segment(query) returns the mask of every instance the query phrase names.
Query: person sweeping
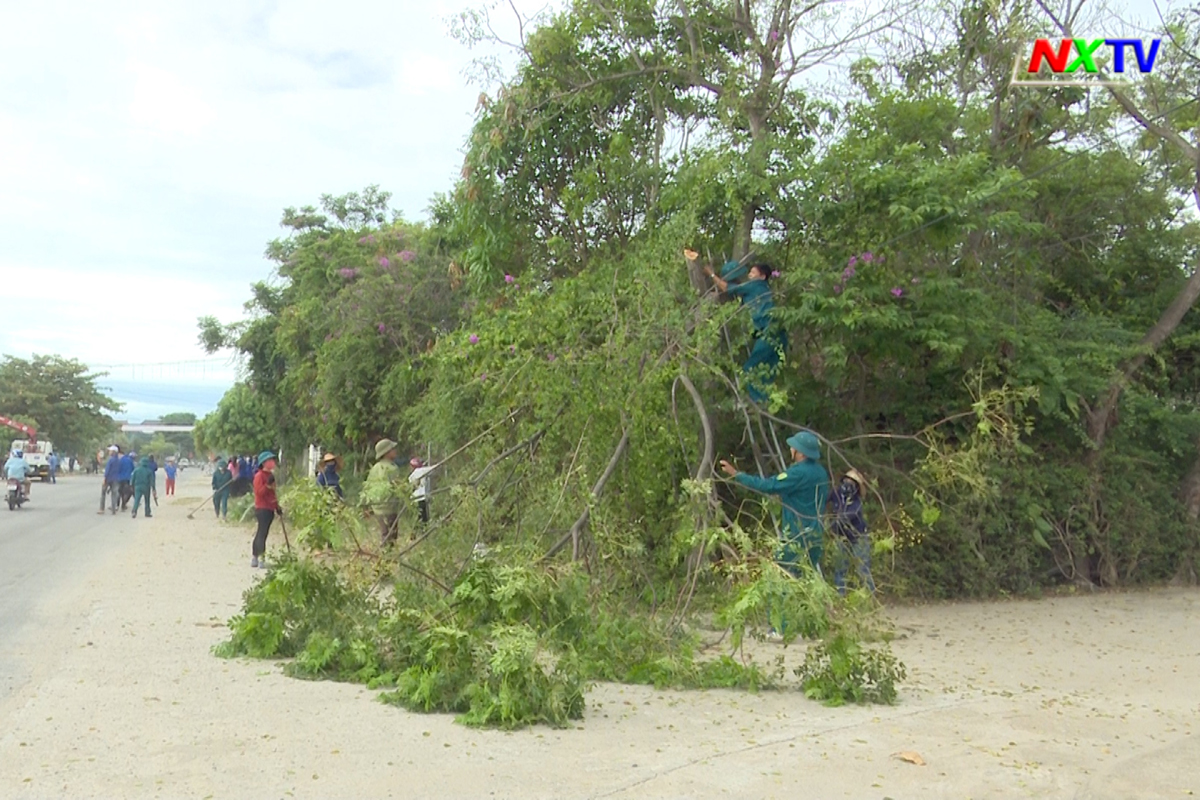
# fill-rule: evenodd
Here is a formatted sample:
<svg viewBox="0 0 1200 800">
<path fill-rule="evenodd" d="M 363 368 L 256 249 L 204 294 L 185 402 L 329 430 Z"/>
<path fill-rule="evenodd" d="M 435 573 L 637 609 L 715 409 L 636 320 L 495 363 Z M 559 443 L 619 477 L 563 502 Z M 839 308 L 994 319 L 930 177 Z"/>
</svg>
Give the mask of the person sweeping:
<svg viewBox="0 0 1200 800">
<path fill-rule="evenodd" d="M 283 520 L 284 514 L 278 502 L 276 491 L 275 471 L 277 464 L 275 453 L 264 451 L 258 457 L 260 468 L 254 477 L 253 484 L 257 528 L 252 547 L 251 568 L 266 568 L 265 552 L 267 539 L 270 528 L 276 516 Z"/>
<path fill-rule="evenodd" d="M 212 488 L 214 493 L 212 499 L 215 515 L 219 519 L 226 520 L 227 516 L 231 485 L 234 481 L 234 477 L 230 470 L 227 462 L 223 459 L 218 459 L 212 478 Z"/>
</svg>

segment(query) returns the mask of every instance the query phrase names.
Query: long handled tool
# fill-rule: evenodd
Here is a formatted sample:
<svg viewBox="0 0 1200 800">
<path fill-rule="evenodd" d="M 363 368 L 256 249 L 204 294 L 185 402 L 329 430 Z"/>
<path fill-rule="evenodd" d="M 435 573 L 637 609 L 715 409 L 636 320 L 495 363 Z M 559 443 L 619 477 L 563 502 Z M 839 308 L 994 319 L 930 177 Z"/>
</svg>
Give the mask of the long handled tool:
<svg viewBox="0 0 1200 800">
<path fill-rule="evenodd" d="M 194 519 L 194 514 L 209 504 L 216 495 L 227 488 L 233 483 L 235 479 L 232 479 L 227 482 L 220 488 L 215 491 L 199 506 L 191 511 L 187 516 L 188 519 Z"/>
<path fill-rule="evenodd" d="M 279 518 L 281 529 L 285 538 L 285 543 L 289 552 L 293 551 L 292 550 L 285 522 L 282 515 L 280 515 Z"/>
</svg>

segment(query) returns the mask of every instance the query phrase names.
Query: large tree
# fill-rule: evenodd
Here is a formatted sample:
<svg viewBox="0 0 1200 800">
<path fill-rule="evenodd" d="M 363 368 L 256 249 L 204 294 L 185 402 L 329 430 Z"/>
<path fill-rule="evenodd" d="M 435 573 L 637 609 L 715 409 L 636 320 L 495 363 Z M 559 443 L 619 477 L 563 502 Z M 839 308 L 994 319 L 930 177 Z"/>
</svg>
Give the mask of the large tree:
<svg viewBox="0 0 1200 800">
<path fill-rule="evenodd" d="M 57 450 L 63 453 L 83 453 L 95 446 L 112 430 L 113 420 L 109 413 L 121 412 L 122 406 L 98 388 L 97 383 L 104 373 L 93 373 L 81 362 L 56 356 L 34 356 L 30 360 L 5 355 L 0 364 L 0 414 L 31 423 L 37 428 L 39 437 L 53 442 Z"/>
</svg>

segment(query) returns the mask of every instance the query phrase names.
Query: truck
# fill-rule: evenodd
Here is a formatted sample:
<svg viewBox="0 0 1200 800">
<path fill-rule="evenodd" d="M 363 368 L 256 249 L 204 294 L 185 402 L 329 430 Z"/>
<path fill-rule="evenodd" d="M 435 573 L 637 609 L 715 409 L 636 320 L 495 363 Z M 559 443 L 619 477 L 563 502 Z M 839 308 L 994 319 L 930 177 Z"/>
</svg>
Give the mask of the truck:
<svg viewBox="0 0 1200 800">
<path fill-rule="evenodd" d="M 52 442 L 44 440 L 39 441 L 23 439 L 17 439 L 12 442 L 10 451 L 23 451 L 25 461 L 29 464 L 31 469 L 28 478 L 39 478 L 44 482 L 50 480 L 49 456 L 53 449 Z"/>
</svg>

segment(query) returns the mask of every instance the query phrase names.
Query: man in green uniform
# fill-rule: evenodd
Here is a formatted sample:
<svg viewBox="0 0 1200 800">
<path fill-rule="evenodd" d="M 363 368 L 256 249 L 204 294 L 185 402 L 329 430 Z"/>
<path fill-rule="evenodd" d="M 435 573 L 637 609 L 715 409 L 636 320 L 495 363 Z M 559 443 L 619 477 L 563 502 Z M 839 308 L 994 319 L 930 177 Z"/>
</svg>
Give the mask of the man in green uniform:
<svg viewBox="0 0 1200 800">
<path fill-rule="evenodd" d="M 801 557 L 806 556 L 809 563 L 818 571 L 823 552 L 823 526 L 822 517 L 830 489 L 830 479 L 827 471 L 820 463 L 821 454 L 819 441 L 813 433 L 802 431 L 787 439 L 794 462 L 782 473 L 773 477 L 760 477 L 740 472 L 727 461 L 720 461 L 721 470 L 743 486 L 767 494 L 780 495 L 783 507 L 783 538 L 777 560 L 780 565 L 798 578 L 801 573 Z"/>
<path fill-rule="evenodd" d="M 211 486 L 214 492 L 212 499 L 215 515 L 219 519 L 227 519 L 228 505 L 233 477 L 228 467 L 227 461 L 223 456 L 216 460 L 216 466 L 212 477 Z"/>
<path fill-rule="evenodd" d="M 375 447 L 376 462 L 369 472 L 364 485 L 363 494 L 380 524 L 382 544 L 386 547 L 396 539 L 400 503 L 397 485 L 404 479 L 401 470 L 395 463 L 398 449 L 397 442 L 384 438 Z"/>
<path fill-rule="evenodd" d="M 755 403 L 764 404 L 768 399 L 764 389 L 774 381 L 781 358 L 786 349 L 786 334 L 778 323 L 772 321 L 771 312 L 774 307 L 769 281 L 772 270 L 770 266 L 761 262 L 753 264 L 748 270 L 748 279 L 739 283 L 733 283 L 734 277 L 740 275 L 740 265 L 736 262 L 729 262 L 722 270 L 723 277 L 718 277 L 710 267 L 706 271 L 720 290 L 737 299 L 751 311 L 754 334 L 754 342 L 748 358 L 743 365 L 743 371 L 747 377 L 747 389 L 750 397 Z"/>
<path fill-rule="evenodd" d="M 137 519 L 139 503 L 144 497 L 145 503 L 145 518 L 151 518 L 151 498 L 152 494 L 156 495 L 156 488 L 155 473 L 150 464 L 149 458 L 143 456 L 139 465 L 132 474 L 131 481 L 133 492 L 133 506 L 132 517 Z"/>
</svg>

